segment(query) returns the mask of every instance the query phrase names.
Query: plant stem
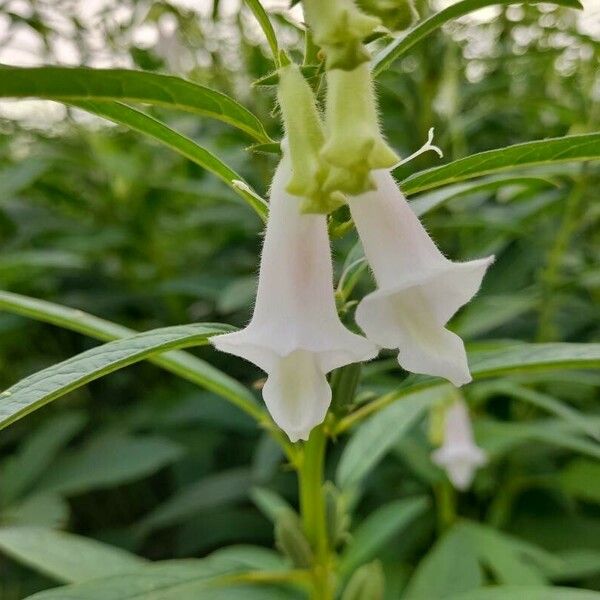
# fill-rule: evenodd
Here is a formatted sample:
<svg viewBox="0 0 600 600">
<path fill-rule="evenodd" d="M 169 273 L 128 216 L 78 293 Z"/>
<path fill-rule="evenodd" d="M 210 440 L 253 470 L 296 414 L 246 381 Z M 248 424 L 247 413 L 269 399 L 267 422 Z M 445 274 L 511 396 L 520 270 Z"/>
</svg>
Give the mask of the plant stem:
<svg viewBox="0 0 600 600">
<path fill-rule="evenodd" d="M 323 479 L 326 444 L 327 440 L 322 425 L 313 430 L 308 441 L 304 444 L 302 461 L 298 471 L 301 513 L 304 530 L 308 540 L 314 552 L 315 559 L 313 567 L 313 593 L 311 597 L 315 600 L 333 600 L 333 593 L 331 577 L 329 547 L 327 536 L 325 504 L 323 492 Z"/>
</svg>

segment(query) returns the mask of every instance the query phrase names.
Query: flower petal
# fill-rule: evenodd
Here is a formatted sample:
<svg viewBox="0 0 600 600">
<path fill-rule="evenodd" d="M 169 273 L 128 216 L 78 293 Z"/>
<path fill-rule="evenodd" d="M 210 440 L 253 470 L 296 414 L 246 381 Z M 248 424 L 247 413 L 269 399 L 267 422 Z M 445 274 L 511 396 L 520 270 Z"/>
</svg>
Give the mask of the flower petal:
<svg viewBox="0 0 600 600">
<path fill-rule="evenodd" d="M 440 376 L 446 378 L 456 386 L 460 386 L 471 381 L 464 345 L 460 337 L 446 329 L 438 323 L 420 287 L 416 286 L 411 288 L 394 291 L 379 290 L 365 297 L 358 306 L 356 313 L 356 321 L 370 339 L 383 347 L 399 349 L 398 362 L 405 369 L 411 372 Z"/>
<path fill-rule="evenodd" d="M 324 373 L 319 367 L 318 362 L 314 354 L 303 350 L 298 350 L 280 359 L 269 375 L 263 389 L 263 397 L 271 415 L 280 428 L 284 430 L 292 442 L 302 439 L 307 440 L 312 429 L 323 421 L 330 403 L 332 393 Z"/>
</svg>

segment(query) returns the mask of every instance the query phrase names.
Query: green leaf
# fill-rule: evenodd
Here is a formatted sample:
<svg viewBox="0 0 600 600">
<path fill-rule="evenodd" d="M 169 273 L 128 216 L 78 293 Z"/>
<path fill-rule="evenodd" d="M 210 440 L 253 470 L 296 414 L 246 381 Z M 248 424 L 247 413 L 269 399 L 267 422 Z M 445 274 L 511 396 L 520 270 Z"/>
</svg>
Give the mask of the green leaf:
<svg viewBox="0 0 600 600">
<path fill-rule="evenodd" d="M 124 125 L 155 139 L 204 168 L 222 180 L 248 204 L 255 210 L 262 220 L 266 220 L 268 209 L 267 203 L 244 182 L 243 178 L 212 153 L 192 140 L 169 127 L 160 121 L 140 111 L 118 102 L 95 102 L 77 101 L 69 104 Z"/>
<path fill-rule="evenodd" d="M 149 331 L 102 345 L 27 377 L 0 394 L 0 428 L 5 427 L 33 411 L 83 385 L 114 371 L 145 359 L 152 355 L 176 348 L 195 346 L 206 344 L 210 336 L 231 330 L 227 326 L 215 324 L 192 324 L 188 325 L 169 327 Z"/>
<path fill-rule="evenodd" d="M 27 497 L 18 503 L 8 506 L 0 515 L 0 519 L 4 525 L 39 525 L 39 526 L 56 528 L 65 526 L 69 517 L 69 507 L 65 500 L 59 495 L 51 493 L 37 493 Z"/>
<path fill-rule="evenodd" d="M 511 374 L 534 372 L 546 372 L 561 369 L 590 369 L 600 366 L 600 344 L 555 343 L 537 344 L 518 343 L 483 352 L 471 353 L 469 357 L 471 375 L 476 380 Z M 353 413 L 339 421 L 335 430 L 338 434 L 350 428 L 356 423 L 370 415 L 399 400 L 419 393 L 424 390 L 440 390 L 447 386 L 446 382 L 431 377 L 415 376 L 408 378 L 404 386 L 365 405 Z M 571 447 L 584 448 L 587 453 L 594 452 L 584 441 L 571 439 L 562 441 Z M 366 446 L 363 450 L 368 454 Z"/>
<path fill-rule="evenodd" d="M 372 65 L 373 76 L 377 76 L 387 69 L 397 60 L 409 51 L 414 46 L 430 34 L 442 27 L 445 23 L 474 11 L 488 6 L 513 4 L 514 0 L 462 0 L 433 15 L 418 24 L 384 48 L 373 58 Z M 552 4 L 578 9 L 582 9 L 581 3 L 577 0 L 553 0 Z M 528 4 L 537 4 L 546 0 L 528 0 Z"/>
<path fill-rule="evenodd" d="M 0 291 L 0 309 L 72 330 L 103 341 L 109 341 L 135 335 L 133 330 L 75 309 L 13 293 Z M 151 362 L 228 400 L 255 418 L 260 420 L 264 413 L 257 405 L 253 395 L 244 387 L 235 380 L 193 355 L 178 350 L 158 356 L 148 357 Z"/>
<path fill-rule="evenodd" d="M 380 507 L 369 515 L 352 533 L 352 539 L 341 558 L 340 567 L 340 573 L 342 577 L 348 577 L 361 565 L 376 557 L 378 551 L 403 529 L 409 525 L 413 520 L 422 515 L 429 505 L 427 498 L 418 497 L 394 501 Z"/>
<path fill-rule="evenodd" d="M 479 153 L 458 160 L 414 174 L 401 182 L 401 188 L 408 195 L 422 191 L 489 174 L 532 165 L 553 164 L 572 161 L 586 161 L 600 158 L 600 132 L 591 134 L 567 136 L 523 143 Z"/>
<path fill-rule="evenodd" d="M 67 412 L 56 416 L 46 421 L 26 438 L 15 455 L 7 459 L 0 470 L 0 476 L 2 483 L 0 490 L 1 504 L 8 504 L 14 501 L 28 491 L 53 461 L 56 455 L 85 425 L 86 419 L 82 413 Z"/>
<path fill-rule="evenodd" d="M 39 527 L 1 527 L 0 532 L 0 550 L 15 560 L 35 570 L 61 582 L 72 583 L 113 575 L 139 569 L 146 561 L 119 548 L 114 547 L 80 536 Z"/>
<path fill-rule="evenodd" d="M 343 488 L 349 488 L 355 486 L 379 461 L 410 429 L 424 414 L 431 406 L 446 394 L 447 385 L 440 389 L 428 390 L 416 394 L 407 400 L 393 405 L 374 415 L 358 428 L 349 441 L 340 459 L 336 474 L 336 479 L 339 486 Z"/>
<path fill-rule="evenodd" d="M 253 13 L 264 33 L 268 41 L 275 64 L 279 66 L 279 50 L 277 38 L 271 22 L 265 10 L 259 0 L 243 0 Z"/>
<path fill-rule="evenodd" d="M 135 572 L 98 579 L 44 591 L 33 595 L 27 600 L 198 600 L 206 598 L 212 600 L 298 600 L 299 596 L 284 588 L 265 586 L 259 584 L 245 585 L 235 584 L 231 581 L 235 572 L 231 570 L 231 565 L 218 560 L 213 561 L 209 558 L 200 560 L 165 561 L 140 568 Z"/>
<path fill-rule="evenodd" d="M 561 487 L 566 493 L 580 499 L 600 504 L 600 463 L 596 461 L 592 461 L 583 459 L 576 459 L 568 464 L 559 475 L 559 479 Z"/>
<path fill-rule="evenodd" d="M 427 600 L 447 598 L 453 594 L 469 591 L 483 585 L 483 574 L 471 538 L 466 530 L 459 526 L 455 526 L 443 535 L 420 562 L 408 586 L 407 591 L 404 597 L 408 600 Z M 519 595 L 519 600 L 524 600 Z"/>
<path fill-rule="evenodd" d="M 79 494 L 90 490 L 116 486 L 150 475 L 181 457 L 182 447 L 167 439 L 155 435 L 133 436 L 122 433 L 108 432 L 96 436 L 82 448 L 69 450 L 54 462 L 53 467 L 39 483 L 39 488 L 45 492 L 59 493 L 65 495 Z"/>
<path fill-rule="evenodd" d="M 600 428 L 597 423 L 590 421 L 588 416 L 572 408 L 563 402 L 547 394 L 526 387 L 510 381 L 501 380 L 487 384 L 481 384 L 486 386 L 484 390 L 486 394 L 504 394 L 518 399 L 524 402 L 529 403 L 561 418 L 572 425 L 581 432 L 591 436 L 597 440 L 600 440 Z"/>
<path fill-rule="evenodd" d="M 252 501 L 257 507 L 271 522 L 276 523 L 279 517 L 283 513 L 291 513 L 296 514 L 291 505 L 282 497 L 278 494 L 266 488 L 256 486 L 251 489 L 249 494 Z"/>
<path fill-rule="evenodd" d="M 159 506 L 140 522 L 138 526 L 139 535 L 145 535 L 154 530 L 166 527 L 189 519 L 201 511 L 234 503 L 246 498 L 253 482 L 251 470 L 245 468 L 236 468 L 210 475 L 174 494 L 163 504 Z"/>
<path fill-rule="evenodd" d="M 469 535 L 481 563 L 491 572 L 498 583 L 514 585 L 534 585 L 547 583 L 539 564 L 556 567 L 561 563 L 559 559 L 539 548 L 485 525 L 472 522 L 465 522 L 460 525 Z"/>
<path fill-rule="evenodd" d="M 123 69 L 94 69 L 83 67 L 58 67 L 52 66 L 28 68 L 0 66 L 0 97 L 9 98 L 37 97 L 69 103 L 79 101 L 112 100 L 156 105 L 187 111 L 221 120 L 244 131 L 261 143 L 271 142 L 260 120 L 248 110 L 227 95 L 179 77 L 149 72 Z"/>
<path fill-rule="evenodd" d="M 472 375 L 477 379 L 508 374 L 544 370 L 594 368 L 600 366 L 600 343 L 565 343 L 527 344 L 523 343 L 492 351 L 477 353 L 470 356 L 470 366 Z"/>
<path fill-rule="evenodd" d="M 542 586 L 498 586 L 469 591 L 470 592 L 448 596 L 446 600 L 555 600 L 600 600 L 600 592 L 579 589 L 569 588 Z"/>
</svg>

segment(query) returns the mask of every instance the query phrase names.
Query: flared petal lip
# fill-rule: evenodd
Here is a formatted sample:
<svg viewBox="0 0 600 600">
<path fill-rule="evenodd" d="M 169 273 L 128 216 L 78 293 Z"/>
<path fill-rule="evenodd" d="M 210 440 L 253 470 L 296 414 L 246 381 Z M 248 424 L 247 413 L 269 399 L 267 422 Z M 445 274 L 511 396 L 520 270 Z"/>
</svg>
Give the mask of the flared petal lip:
<svg viewBox="0 0 600 600">
<path fill-rule="evenodd" d="M 341 355 L 340 360 L 327 361 L 325 373 L 346 364 L 371 360 L 376 357 L 380 347 L 363 337 L 348 331 L 343 334 L 349 338 L 347 342 L 324 344 L 316 342 L 299 344 L 295 341 L 290 339 L 278 343 L 273 340 L 265 340 L 247 330 L 242 330 L 234 333 L 214 336 L 210 338 L 210 342 L 216 349 L 238 356 L 255 364 L 264 371 L 268 373 L 270 370 L 268 360 L 261 360 L 260 356 L 278 359 L 283 359 L 298 350 L 303 350 L 319 355 Z"/>
<path fill-rule="evenodd" d="M 463 262 L 453 262 L 449 261 L 445 264 L 418 272 L 414 276 L 405 278 L 398 285 L 392 286 L 380 287 L 366 296 L 363 300 L 373 299 L 381 299 L 409 289 L 425 285 L 434 280 L 439 276 L 455 270 L 459 271 L 462 268 L 469 269 L 492 265 L 495 259 L 494 255 L 484 258 Z M 447 321 L 438 323 L 443 327 Z M 468 297 L 463 304 L 463 305 L 470 301 Z"/>
</svg>

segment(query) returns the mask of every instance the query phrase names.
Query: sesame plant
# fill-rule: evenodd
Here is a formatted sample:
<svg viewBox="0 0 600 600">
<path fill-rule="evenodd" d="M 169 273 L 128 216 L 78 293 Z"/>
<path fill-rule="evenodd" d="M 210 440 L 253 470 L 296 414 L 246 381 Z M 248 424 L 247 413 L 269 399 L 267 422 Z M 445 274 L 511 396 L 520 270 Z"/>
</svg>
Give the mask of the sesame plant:
<svg viewBox="0 0 600 600">
<path fill-rule="evenodd" d="M 242 12 L 253 19 L 262 69 L 242 91 L 218 70 L 219 51 L 213 52 L 212 85 L 200 83 L 200 71 L 180 66 L 196 39 L 212 35 L 199 27 L 196 14 L 155 2 L 144 18 L 159 24 L 165 14 L 178 19 L 176 32 L 161 37 L 162 61 L 137 47 L 137 69 L 0 65 L 0 98 L 52 100 L 118 125 L 109 133 L 79 124 L 62 142 L 38 133 L 37 156 L 9 161 L 0 177 L 8 205 L 0 224 L 7 235 L 0 306 L 8 334 L 24 317 L 49 326 L 39 339 L 18 329 L 0 363 L 7 386 L 0 394 L 0 550 L 5 556 L 3 597 L 48 600 L 210 599 L 429 600 L 600 599 L 600 419 L 597 400 L 599 348 L 596 191 L 600 151 L 597 40 L 568 30 L 585 51 L 558 73 L 560 62 L 543 65 L 528 54 L 552 49 L 525 47 L 512 64 L 510 34 L 522 18 L 546 25 L 531 29 L 539 41 L 582 8 L 578 0 L 514 3 L 502 0 L 460 0 L 442 9 L 409 0 L 301 0 L 302 20 L 266 11 L 259 0 L 247 0 Z M 498 32 L 486 77 L 466 90 L 457 20 L 493 6 Z M 35 210 L 26 214 L 11 199 L 30 193 Z M 45 212 L 59 206 L 66 221 L 55 226 Z M 57 280 L 52 260 L 71 273 Z M 31 14 L 27 25 L 47 34 Z M 186 120 L 172 121 L 171 110 L 187 114 Z M 114 313 L 131 327 L 103 318 Z"/>
</svg>

